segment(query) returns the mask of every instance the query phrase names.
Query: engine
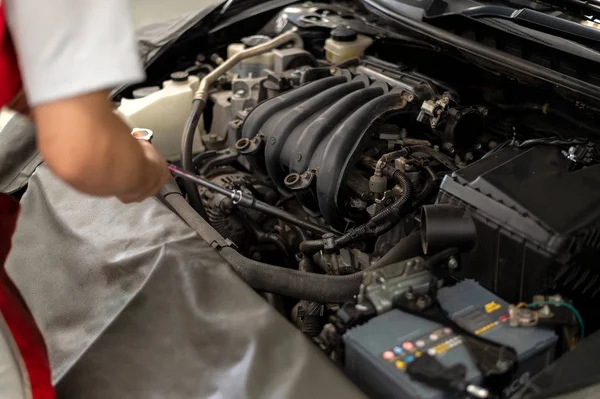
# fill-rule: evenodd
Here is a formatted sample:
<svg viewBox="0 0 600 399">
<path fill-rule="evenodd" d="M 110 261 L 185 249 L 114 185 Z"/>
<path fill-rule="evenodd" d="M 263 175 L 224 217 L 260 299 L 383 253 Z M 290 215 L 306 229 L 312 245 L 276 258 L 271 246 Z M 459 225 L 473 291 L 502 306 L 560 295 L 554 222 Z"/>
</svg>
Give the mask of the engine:
<svg viewBox="0 0 600 399">
<path fill-rule="evenodd" d="M 462 124 L 476 118 L 482 127 L 484 108 L 469 107 L 467 112 L 451 102 L 449 93 L 436 94 L 436 88 L 425 80 L 406 74 L 397 82 L 390 78 L 389 83 L 369 77 L 371 69 L 362 64 L 354 70 L 331 68 L 316 81 L 306 83 L 301 87 L 260 104 L 246 117 L 240 130 L 241 139 L 236 142 L 236 149 L 247 158 L 256 171 L 268 176 L 281 193 L 294 196 L 307 211 L 321 215 L 327 224 L 342 230 L 347 224 L 372 217 L 379 209 L 403 194 L 406 187 L 398 186 L 394 180 L 392 169 L 406 171 L 407 167 L 413 170 L 416 185 L 429 178 L 418 174 L 435 151 L 427 140 L 405 142 L 402 130 L 391 125 L 380 127 L 381 121 L 391 118 L 419 121 L 432 129 L 446 129 L 448 133 L 441 142 L 447 153 L 438 152 L 434 155 L 451 165 L 452 161 L 448 153 L 456 153 L 456 144 L 467 153 L 477 143 L 461 135 Z M 421 167 L 410 154 L 419 150 L 424 154 Z M 318 71 L 310 69 L 299 74 L 319 77 Z M 460 141 L 453 135 L 458 129 Z M 477 138 L 477 131 L 468 133 Z M 458 122 L 460 115 L 465 122 Z"/>
<path fill-rule="evenodd" d="M 381 27 L 341 6 L 308 4 L 286 8 L 259 33 L 228 45 L 226 53 L 204 54 L 188 71 L 200 78 L 191 82 L 206 130 L 199 135 L 204 151 L 197 151 L 193 132 L 183 138 L 183 166 L 209 183 L 184 186 L 191 204 L 229 244 L 219 244 L 219 250 L 246 282 L 259 291 L 318 344 L 335 361 L 344 363 L 347 371 L 365 391 L 385 396 L 446 398 L 438 390 L 456 390 L 456 380 L 472 396 L 485 398 L 488 387 L 507 399 L 554 358 L 571 349 L 587 333 L 600 327 L 594 312 L 600 302 L 600 275 L 594 261 L 600 256 L 600 154 L 594 139 L 594 108 L 549 94 L 546 90 L 443 57 L 448 66 L 437 65 L 427 45 L 418 56 L 391 53 Z M 375 385 L 367 383 L 389 374 L 387 363 L 406 374 Z M 456 375 L 446 386 L 430 374 Z M 490 364 L 470 359 L 474 353 L 494 358 Z M 409 365 L 424 354 L 430 355 L 420 363 L 428 372 Z M 501 383 L 490 383 L 489 375 L 510 375 Z M 464 371 L 451 368 L 458 361 L 465 363 Z M 201 117 L 192 111 L 191 122 Z M 541 101 L 552 96 L 553 104 Z"/>
</svg>

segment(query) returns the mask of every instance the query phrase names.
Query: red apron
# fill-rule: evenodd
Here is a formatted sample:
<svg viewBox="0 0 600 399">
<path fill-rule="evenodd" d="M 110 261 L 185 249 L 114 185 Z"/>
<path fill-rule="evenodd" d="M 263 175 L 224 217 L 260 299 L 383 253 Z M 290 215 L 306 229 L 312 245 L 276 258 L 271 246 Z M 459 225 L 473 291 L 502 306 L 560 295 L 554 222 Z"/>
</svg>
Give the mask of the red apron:
<svg viewBox="0 0 600 399">
<path fill-rule="evenodd" d="M 11 237 L 14 231 L 19 211 L 19 204 L 9 196 L 0 193 L 0 313 L 12 335 L 12 339 L 17 347 L 27 374 L 23 380 L 28 385 L 34 399 L 54 399 L 55 395 L 51 382 L 51 374 L 45 344 L 32 316 L 16 288 L 8 276 L 3 266 L 11 246 Z M 0 0 L 0 107 L 7 105 L 17 96 L 21 89 L 21 81 L 16 54 L 6 28 L 3 4 Z"/>
</svg>

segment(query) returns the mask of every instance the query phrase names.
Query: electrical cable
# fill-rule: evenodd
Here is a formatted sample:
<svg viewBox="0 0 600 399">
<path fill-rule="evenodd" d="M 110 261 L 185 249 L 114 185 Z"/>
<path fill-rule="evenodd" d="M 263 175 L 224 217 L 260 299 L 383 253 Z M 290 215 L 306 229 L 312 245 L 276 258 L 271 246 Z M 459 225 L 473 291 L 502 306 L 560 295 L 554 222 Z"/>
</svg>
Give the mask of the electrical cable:
<svg viewBox="0 0 600 399">
<path fill-rule="evenodd" d="M 580 336 L 583 341 L 585 334 L 585 328 L 583 320 L 578 310 L 572 305 L 568 303 L 564 302 L 541 301 L 539 302 L 534 302 L 526 306 L 529 308 L 546 305 L 557 306 L 563 306 L 571 310 L 575 316 L 579 324 L 580 328 Z"/>
</svg>

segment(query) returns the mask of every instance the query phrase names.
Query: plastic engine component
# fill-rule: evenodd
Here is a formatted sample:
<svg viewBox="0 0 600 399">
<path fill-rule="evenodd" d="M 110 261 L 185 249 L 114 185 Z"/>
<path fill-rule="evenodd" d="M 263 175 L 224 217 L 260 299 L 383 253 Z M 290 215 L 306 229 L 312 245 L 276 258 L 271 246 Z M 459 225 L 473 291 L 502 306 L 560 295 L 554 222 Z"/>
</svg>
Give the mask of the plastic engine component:
<svg viewBox="0 0 600 399">
<path fill-rule="evenodd" d="M 548 292 L 559 293 L 594 311 L 600 292 L 600 275 L 597 263 L 600 250 L 600 164 L 573 171 L 571 163 L 557 147 L 539 146 L 527 150 L 503 149 L 444 178 L 438 198 L 438 203 L 448 203 L 461 207 L 475 222 L 478 236 L 476 248 L 463 257 L 458 277 L 473 278 L 509 302 L 531 301 L 534 295 Z"/>
<path fill-rule="evenodd" d="M 371 128 L 377 121 L 394 113 L 405 112 L 407 103 L 404 89 L 390 90 L 389 84 L 379 81 L 374 81 L 363 75 L 355 75 L 346 70 L 337 70 L 335 76 L 325 77 L 266 101 L 256 107 L 245 119 L 237 146 L 238 151 L 247 156 L 250 164 L 258 171 L 268 175 L 282 192 L 295 193 L 298 199 L 308 210 L 321 213 L 329 224 L 339 228 L 344 226 L 345 206 L 343 202 L 346 178 L 349 167 L 354 164 L 371 141 Z M 251 141 L 258 144 L 252 147 L 247 144 Z"/>
</svg>

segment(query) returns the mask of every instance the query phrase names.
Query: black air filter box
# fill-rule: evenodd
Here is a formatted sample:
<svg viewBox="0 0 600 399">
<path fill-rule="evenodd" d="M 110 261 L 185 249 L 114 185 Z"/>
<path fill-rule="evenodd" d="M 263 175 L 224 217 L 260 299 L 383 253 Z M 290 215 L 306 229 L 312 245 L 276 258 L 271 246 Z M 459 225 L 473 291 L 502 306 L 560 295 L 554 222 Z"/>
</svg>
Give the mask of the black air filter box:
<svg viewBox="0 0 600 399">
<path fill-rule="evenodd" d="M 575 299 L 582 296 L 587 299 L 600 295 L 600 181 L 600 164 L 572 171 L 572 164 L 558 148 L 551 146 L 539 146 L 524 150 L 507 148 L 500 150 L 444 178 L 438 198 L 438 203 L 449 203 L 462 207 L 475 221 L 477 228 L 477 244 L 472 252 L 464 256 L 459 277 L 473 278 L 509 302 L 531 301 L 533 295 L 548 292 L 558 292 Z"/>
</svg>

